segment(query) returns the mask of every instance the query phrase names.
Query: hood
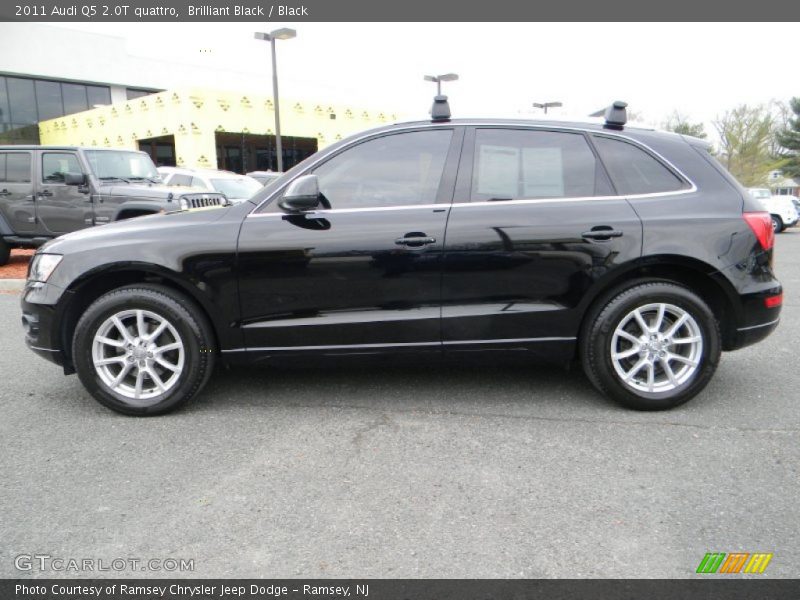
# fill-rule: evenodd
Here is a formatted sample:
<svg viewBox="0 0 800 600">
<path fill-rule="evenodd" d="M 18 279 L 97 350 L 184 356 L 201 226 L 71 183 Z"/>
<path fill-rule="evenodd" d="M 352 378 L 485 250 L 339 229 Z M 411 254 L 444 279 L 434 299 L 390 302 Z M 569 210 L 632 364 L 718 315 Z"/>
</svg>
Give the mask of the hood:
<svg viewBox="0 0 800 600">
<path fill-rule="evenodd" d="M 143 216 L 84 229 L 63 235 L 46 243 L 39 251 L 58 253 L 67 253 L 73 250 L 84 250 L 88 248 L 101 248 L 105 246 L 124 245 L 134 241 L 144 243 L 152 239 L 162 241 L 170 236 L 172 231 L 216 221 L 226 215 L 233 207 L 221 207 L 206 210 L 184 211 Z"/>
<path fill-rule="evenodd" d="M 177 198 L 185 194 L 200 194 L 220 196 L 217 192 L 210 192 L 202 188 L 190 187 L 181 187 L 169 186 L 162 184 L 138 183 L 112 183 L 114 184 L 104 186 L 103 192 L 115 196 L 121 196 L 141 198 L 148 198 L 160 200 L 172 197 Z"/>
</svg>

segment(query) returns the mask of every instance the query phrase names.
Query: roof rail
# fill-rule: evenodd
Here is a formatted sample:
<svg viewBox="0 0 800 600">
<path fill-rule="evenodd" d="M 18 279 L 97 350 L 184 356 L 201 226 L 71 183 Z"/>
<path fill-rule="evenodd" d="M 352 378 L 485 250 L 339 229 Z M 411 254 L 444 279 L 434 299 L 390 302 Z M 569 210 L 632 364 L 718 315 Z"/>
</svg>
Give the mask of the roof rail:
<svg viewBox="0 0 800 600">
<path fill-rule="evenodd" d="M 448 121 L 452 117 L 447 95 L 438 95 L 434 97 L 434 101 L 431 110 L 431 121 Z"/>
<path fill-rule="evenodd" d="M 627 103 L 623 101 L 615 101 L 604 111 L 605 125 L 606 128 L 613 129 L 622 130 L 627 121 Z"/>
</svg>

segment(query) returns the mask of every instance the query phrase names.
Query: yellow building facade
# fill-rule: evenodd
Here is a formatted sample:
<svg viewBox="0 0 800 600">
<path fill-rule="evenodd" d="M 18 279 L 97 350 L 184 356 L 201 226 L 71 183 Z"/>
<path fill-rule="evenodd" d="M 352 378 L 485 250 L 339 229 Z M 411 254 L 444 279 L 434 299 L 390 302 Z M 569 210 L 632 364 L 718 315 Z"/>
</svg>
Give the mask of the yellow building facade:
<svg viewBox="0 0 800 600">
<path fill-rule="evenodd" d="M 269 96 L 196 88 L 165 91 L 45 121 L 39 123 L 40 142 L 44 145 L 69 145 L 137 149 L 149 140 L 174 140 L 174 161 L 179 166 L 193 168 L 217 168 L 225 163 L 218 155 L 223 139 L 246 140 L 269 140 L 258 136 L 273 136 L 275 119 L 273 99 Z M 281 98 L 281 138 L 304 138 L 306 145 L 320 149 L 351 134 L 397 121 L 397 113 L 359 107 L 335 105 Z M 255 170 L 252 160 L 247 170 Z"/>
</svg>

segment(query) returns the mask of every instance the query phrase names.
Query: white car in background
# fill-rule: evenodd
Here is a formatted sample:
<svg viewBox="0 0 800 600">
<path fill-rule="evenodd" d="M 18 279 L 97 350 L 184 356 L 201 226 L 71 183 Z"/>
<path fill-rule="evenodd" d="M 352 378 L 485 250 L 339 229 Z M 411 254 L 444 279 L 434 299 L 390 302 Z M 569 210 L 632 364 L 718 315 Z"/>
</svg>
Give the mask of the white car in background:
<svg viewBox="0 0 800 600">
<path fill-rule="evenodd" d="M 159 167 L 158 171 L 164 183 L 169 186 L 192 187 L 223 193 L 232 203 L 239 203 L 249 199 L 257 192 L 263 188 L 262 184 L 254 178 L 227 171 L 204 169 L 192 169 L 173 167 Z"/>
<path fill-rule="evenodd" d="M 772 221 L 773 230 L 777 233 L 784 231 L 788 227 L 793 227 L 798 221 L 798 213 L 790 196 L 782 195 L 773 195 L 768 188 L 748 188 L 749 193 L 764 206 L 765 210 L 770 213 Z"/>
</svg>

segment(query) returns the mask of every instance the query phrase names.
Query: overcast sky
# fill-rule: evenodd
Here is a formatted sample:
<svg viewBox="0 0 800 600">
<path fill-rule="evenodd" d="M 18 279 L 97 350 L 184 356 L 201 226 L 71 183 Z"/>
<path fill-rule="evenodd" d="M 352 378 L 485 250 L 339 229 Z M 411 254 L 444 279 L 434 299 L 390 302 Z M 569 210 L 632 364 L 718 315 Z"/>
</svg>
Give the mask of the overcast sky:
<svg viewBox="0 0 800 600">
<path fill-rule="evenodd" d="M 650 124 L 660 124 L 674 108 L 705 124 L 708 130 L 714 117 L 738 103 L 764 103 L 774 99 L 785 100 L 800 93 L 800 80 L 797 75 L 798 37 L 796 23 L 702 24 L 525 23 L 521 24 L 335 23 L 279 23 L 155 24 L 117 23 L 113 24 L 61 24 L 57 25 L 125 37 L 130 53 L 154 58 L 167 56 L 184 62 L 247 71 L 269 79 L 268 44 L 254 40 L 252 32 L 286 26 L 297 29 L 298 38 L 278 43 L 281 95 L 292 97 L 329 97 L 337 101 L 401 111 L 407 117 L 425 117 L 435 86 L 422 80 L 423 74 L 458 73 L 461 81 L 445 84 L 455 116 L 530 116 L 539 113 L 530 107 L 532 102 L 561 101 L 564 105 L 560 115 L 583 117 L 617 99 L 624 100 Z M 213 87 L 213 80 L 197 84 Z"/>
</svg>

